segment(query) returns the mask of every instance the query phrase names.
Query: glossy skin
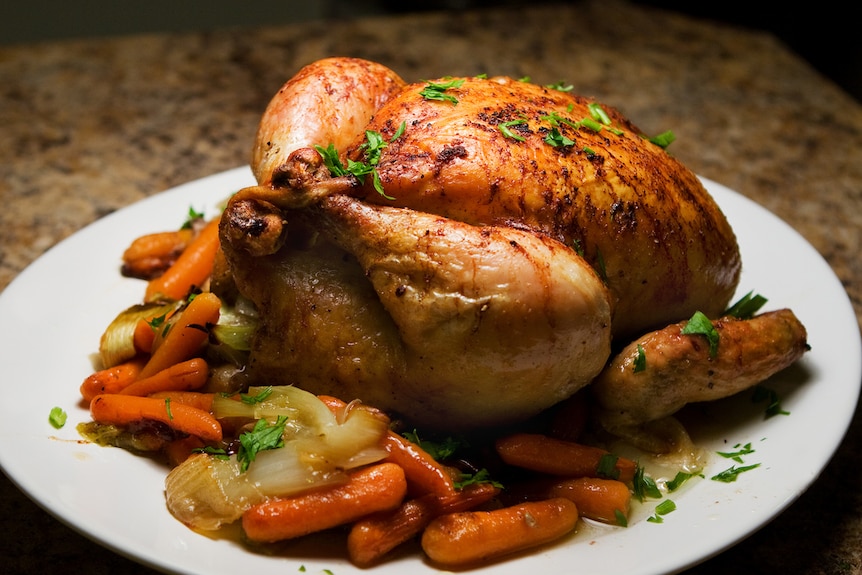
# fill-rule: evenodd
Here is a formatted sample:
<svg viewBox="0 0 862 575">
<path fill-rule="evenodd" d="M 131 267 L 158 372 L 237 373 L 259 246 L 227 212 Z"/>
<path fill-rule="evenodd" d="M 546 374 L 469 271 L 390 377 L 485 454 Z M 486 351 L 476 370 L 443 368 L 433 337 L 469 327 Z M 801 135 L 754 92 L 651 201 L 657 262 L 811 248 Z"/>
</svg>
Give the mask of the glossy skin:
<svg viewBox="0 0 862 575">
<path fill-rule="evenodd" d="M 726 219 L 694 174 L 661 148 L 646 141 L 639 130 L 612 108 L 603 106 L 613 125 L 597 130 L 569 125 L 590 117 L 589 100 L 563 92 L 505 78 L 484 79 L 464 78 L 462 86 L 445 90 L 458 104 L 422 98 L 425 83 L 411 84 L 379 110 L 368 127 L 390 140 L 403 121 L 405 133 L 382 151 L 378 171 L 389 201 L 365 184 L 365 200 L 408 207 L 475 224 L 516 225 L 536 229 L 570 246 L 576 246 L 607 282 L 615 299 L 614 335 L 623 340 L 688 317 L 697 310 L 714 317 L 723 310 L 735 291 L 741 266 L 736 239 Z M 553 128 L 574 142 L 570 145 L 554 147 L 544 141 Z M 348 158 L 362 160 L 361 140 L 348 149 Z M 500 125 L 513 122 L 507 129 L 523 141 L 505 135 Z"/>
<path fill-rule="evenodd" d="M 355 58 L 330 58 L 317 61 L 304 67 L 283 86 L 271 100 L 260 122 L 253 149 L 251 165 L 258 184 L 270 185 L 291 152 L 299 148 L 320 145 L 326 147 L 331 143 L 339 150 L 343 150 L 365 127 L 378 108 L 403 87 L 404 82 L 395 72 L 377 63 Z"/>
</svg>

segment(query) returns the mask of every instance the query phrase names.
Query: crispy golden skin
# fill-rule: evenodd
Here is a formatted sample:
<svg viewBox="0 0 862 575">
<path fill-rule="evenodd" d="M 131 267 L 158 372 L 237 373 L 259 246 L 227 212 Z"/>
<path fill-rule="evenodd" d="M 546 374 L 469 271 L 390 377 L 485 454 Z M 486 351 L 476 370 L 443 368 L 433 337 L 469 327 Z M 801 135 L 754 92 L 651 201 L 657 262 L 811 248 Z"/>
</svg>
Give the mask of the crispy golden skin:
<svg viewBox="0 0 862 575">
<path fill-rule="evenodd" d="M 637 128 L 611 107 L 602 106 L 612 123 L 596 130 L 581 122 L 593 118 L 588 99 L 533 84 L 504 78 L 461 78 L 462 85 L 445 90 L 457 103 L 427 99 L 421 95 L 427 83 L 411 84 L 378 111 L 368 128 L 391 140 L 402 122 L 406 131 L 382 151 L 377 171 L 390 201 L 375 192 L 366 180 L 364 200 L 413 208 L 475 224 L 513 225 L 538 230 L 581 252 L 606 280 L 615 299 L 613 334 L 623 340 L 685 318 L 698 310 L 712 317 L 723 311 L 734 292 L 742 265 L 733 229 L 695 175 L 665 150 L 647 141 Z M 348 151 L 348 158 L 362 160 L 362 135 Z M 555 146 L 545 141 L 553 130 L 573 143 Z"/>
</svg>

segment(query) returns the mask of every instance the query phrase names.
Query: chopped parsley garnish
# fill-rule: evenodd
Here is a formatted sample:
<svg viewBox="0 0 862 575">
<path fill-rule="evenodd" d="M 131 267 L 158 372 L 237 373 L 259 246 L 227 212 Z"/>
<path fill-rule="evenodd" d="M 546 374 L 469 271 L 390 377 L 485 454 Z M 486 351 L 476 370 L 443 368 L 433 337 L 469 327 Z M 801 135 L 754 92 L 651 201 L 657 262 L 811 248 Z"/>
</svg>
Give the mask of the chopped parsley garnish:
<svg viewBox="0 0 862 575">
<path fill-rule="evenodd" d="M 519 119 L 501 123 L 498 127 L 504 136 L 515 140 L 521 142 L 525 141 L 525 138 L 514 132 L 510 128 L 514 126 L 526 124 L 526 119 Z"/>
<path fill-rule="evenodd" d="M 48 419 L 50 424 L 55 428 L 58 429 L 62 428 L 65 424 L 67 420 L 67 414 L 62 408 L 58 407 L 53 407 L 50 411 Z"/>
<path fill-rule="evenodd" d="M 593 102 L 588 104 L 588 109 L 590 113 L 592 118 L 597 121 L 606 126 L 611 124 L 610 118 L 604 110 L 598 103 Z"/>
<path fill-rule="evenodd" d="M 171 398 L 169 397 L 164 398 L 166 412 L 169 420 L 173 420 L 173 415 L 171 409 Z"/>
<path fill-rule="evenodd" d="M 277 421 L 271 425 L 264 419 L 258 420 L 252 430 L 239 435 L 240 445 L 237 455 L 241 471 L 245 472 L 254 460 L 259 452 L 284 447 L 283 435 L 287 420 L 287 416 L 278 416 Z"/>
<path fill-rule="evenodd" d="M 545 85 L 547 88 L 563 92 L 571 92 L 574 88 L 574 86 L 563 81 L 561 81 L 554 83 Z"/>
<path fill-rule="evenodd" d="M 414 428 L 413 432 L 406 432 L 402 434 L 408 440 L 416 444 L 430 455 L 434 459 L 438 461 L 442 461 L 451 457 L 460 449 L 469 446 L 465 439 L 453 437 L 446 437 L 439 441 L 432 441 L 421 439 Z"/>
<path fill-rule="evenodd" d="M 268 386 L 262 390 L 254 395 L 244 394 L 240 394 L 240 400 L 244 403 L 248 405 L 252 405 L 260 403 L 266 399 L 272 394 L 273 390 L 272 386 Z"/>
<path fill-rule="evenodd" d="M 668 514 L 676 510 L 676 503 L 669 499 L 666 499 L 657 505 L 654 510 L 654 515 L 650 516 L 647 521 L 655 523 L 661 523 L 664 521 L 663 516 Z"/>
<path fill-rule="evenodd" d="M 665 149 L 676 139 L 675 134 L 669 130 L 655 136 L 649 138 L 648 140 L 652 143 L 664 149 Z"/>
<path fill-rule="evenodd" d="M 197 212 L 194 208 L 190 206 L 188 211 L 187 218 L 183 224 L 182 223 L 181 229 L 191 229 L 195 221 L 203 219 L 204 215 L 202 212 Z"/>
<path fill-rule="evenodd" d="M 371 174 L 374 188 L 383 197 L 390 200 L 394 199 L 385 193 L 376 168 L 379 162 L 382 151 L 388 144 L 381 134 L 372 130 L 366 130 L 366 140 L 357 148 L 362 151 L 365 159 L 361 163 L 348 158 L 346 168 L 341 161 L 337 151 L 331 142 L 326 149 L 319 145 L 314 146 L 315 150 L 322 156 L 325 165 L 332 176 L 337 177 L 351 175 L 357 178 L 360 182 L 364 183 L 365 177 Z M 403 121 L 390 142 L 402 136 L 406 127 Z"/>
<path fill-rule="evenodd" d="M 680 488 L 684 483 L 694 476 L 693 474 L 680 471 L 676 475 L 673 479 L 665 483 L 669 492 L 673 492 Z"/>
<path fill-rule="evenodd" d="M 645 371 L 646 367 L 646 355 L 642 344 L 638 343 L 637 346 L 637 354 L 634 360 L 633 365 L 633 372 L 637 373 Z"/>
<path fill-rule="evenodd" d="M 500 483 L 491 479 L 487 470 L 483 468 L 478 471 L 474 474 L 462 473 L 461 478 L 453 483 L 456 489 L 460 490 L 469 485 L 483 483 L 487 483 L 501 489 L 504 487 Z"/>
<path fill-rule="evenodd" d="M 771 389 L 761 385 L 756 385 L 753 389 L 752 402 L 757 403 L 762 403 L 765 399 L 768 403 L 765 411 L 765 415 L 767 419 L 776 415 L 788 415 L 791 413 L 783 409 L 780 404 L 780 399 L 777 392 Z"/>
<path fill-rule="evenodd" d="M 744 445 L 738 444 L 733 447 L 738 450 L 731 452 L 717 452 L 717 454 L 725 458 L 731 459 L 739 463 L 743 463 L 742 456 L 750 454 L 755 452 L 750 443 Z"/>
<path fill-rule="evenodd" d="M 618 509 L 614 509 L 614 513 L 617 524 L 621 527 L 628 527 L 628 519 L 624 512 Z"/>
<path fill-rule="evenodd" d="M 227 452 L 222 448 L 218 448 L 211 446 L 204 446 L 206 447 L 196 448 L 191 451 L 197 453 L 202 453 L 210 455 L 216 458 L 221 460 L 225 460 L 229 459 Z"/>
<path fill-rule="evenodd" d="M 648 498 L 659 499 L 663 496 L 655 480 L 645 474 L 644 468 L 639 465 L 636 468 L 633 480 L 633 489 L 634 495 L 638 500 L 643 501 Z"/>
<path fill-rule="evenodd" d="M 557 127 L 553 127 L 545 138 L 544 142 L 554 147 L 561 147 L 572 146 L 575 142 L 562 134 Z"/>
<path fill-rule="evenodd" d="M 768 300 L 764 297 L 758 294 L 753 294 L 753 292 L 748 292 L 726 310 L 722 315 L 731 316 L 740 319 L 748 319 L 754 316 Z"/>
<path fill-rule="evenodd" d="M 428 82 L 426 86 L 420 91 L 420 95 L 427 100 L 448 101 L 454 105 L 458 105 L 458 101 L 456 97 L 445 93 L 448 89 L 460 87 L 464 81 L 463 79 L 454 79 L 450 81 L 441 83 Z"/>
<path fill-rule="evenodd" d="M 717 354 L 720 336 L 719 333 L 706 315 L 697 310 L 682 329 L 680 334 L 687 335 L 701 335 L 707 338 L 709 345 L 709 355 L 712 359 Z"/>
<path fill-rule="evenodd" d="M 736 481 L 739 475 L 743 473 L 759 467 L 759 463 L 740 467 L 733 466 L 713 476 L 711 479 L 717 481 L 728 483 Z"/>
<path fill-rule="evenodd" d="M 618 479 L 620 474 L 620 470 L 616 467 L 618 460 L 618 456 L 610 453 L 602 455 L 597 465 L 596 472 L 599 478 L 614 479 Z"/>
</svg>

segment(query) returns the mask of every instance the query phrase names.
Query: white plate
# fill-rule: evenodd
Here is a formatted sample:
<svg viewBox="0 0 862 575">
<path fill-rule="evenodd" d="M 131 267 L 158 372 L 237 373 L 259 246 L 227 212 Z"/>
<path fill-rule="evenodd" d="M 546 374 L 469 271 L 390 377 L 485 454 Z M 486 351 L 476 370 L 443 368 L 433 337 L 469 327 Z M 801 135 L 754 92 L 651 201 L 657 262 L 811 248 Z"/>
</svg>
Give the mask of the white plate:
<svg viewBox="0 0 862 575">
<path fill-rule="evenodd" d="M 91 358 L 104 328 L 119 311 L 142 298 L 144 283 L 119 276 L 121 251 L 137 236 L 180 224 L 190 206 L 212 215 L 225 197 L 253 180 L 248 169 L 236 169 L 196 181 L 152 197 L 102 219 L 57 245 L 22 273 L 0 296 L 0 348 L 3 354 L 2 386 L 21 401 L 0 402 L 0 464 L 12 480 L 27 494 L 62 521 L 116 552 L 164 571 L 210 575 L 244 573 L 320 573 L 326 568 L 339 575 L 373 572 L 378 575 L 417 574 L 436 571 L 413 554 L 362 572 L 344 559 L 298 543 L 290 547 L 290 556 L 274 557 L 254 554 L 230 539 L 212 539 L 190 531 L 167 512 L 163 496 L 164 467 L 120 450 L 81 443 L 74 427 L 89 417 L 79 398 L 78 385 L 92 370 Z M 768 522 L 792 502 L 814 481 L 841 442 L 857 403 L 862 375 L 859 331 L 851 304 L 839 281 L 820 255 L 791 228 L 760 206 L 717 183 L 704 182 L 725 211 L 738 236 L 745 262 L 739 294 L 753 290 L 770 298 L 765 310 L 789 306 L 807 327 L 812 349 L 798 364 L 770 381 L 790 415 L 764 419 L 763 405 L 754 405 L 746 393 L 706 410 L 696 436 L 701 445 L 712 452 L 751 442 L 756 452 L 745 459 L 761 466 L 740 476 L 733 484 L 708 479 L 734 462 L 713 456 L 702 478 L 672 496 L 678 508 L 660 524 L 644 521 L 656 503 L 647 504 L 628 528 L 590 529 L 550 548 L 480 569 L 476 573 L 510 574 L 571 572 L 640 575 L 680 571 L 724 550 Z M 54 405 L 67 410 L 70 419 L 62 430 L 53 430 L 47 416 Z"/>
</svg>

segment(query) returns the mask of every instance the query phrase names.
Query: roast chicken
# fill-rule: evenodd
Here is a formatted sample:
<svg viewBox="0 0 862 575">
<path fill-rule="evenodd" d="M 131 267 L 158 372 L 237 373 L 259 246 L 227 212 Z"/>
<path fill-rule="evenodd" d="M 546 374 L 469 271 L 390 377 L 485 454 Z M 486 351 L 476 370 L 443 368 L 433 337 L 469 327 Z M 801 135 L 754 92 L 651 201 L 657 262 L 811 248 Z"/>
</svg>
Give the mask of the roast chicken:
<svg viewBox="0 0 862 575">
<path fill-rule="evenodd" d="M 575 394 L 605 372 L 614 349 L 645 333 L 682 321 L 698 311 L 717 319 L 737 289 L 741 263 L 735 236 L 725 217 L 695 175 L 616 110 L 568 92 L 508 78 L 445 78 L 409 84 L 383 65 L 350 58 L 331 58 L 312 63 L 286 83 L 264 112 L 254 146 L 252 168 L 258 183 L 233 195 L 220 223 L 224 265 L 213 285 L 252 302 L 261 318 L 244 377 L 257 384 L 295 384 L 312 392 L 359 399 L 422 426 L 455 430 L 501 425 L 524 420 Z M 634 409 L 625 401 L 665 401 L 656 394 L 629 394 L 625 378 L 604 377 L 599 409 L 628 414 L 627 425 L 654 412 Z M 780 355 L 782 360 L 757 363 L 745 382 L 766 378 L 800 356 L 782 344 L 757 346 L 755 354 Z M 682 381 L 672 406 L 702 399 Z M 799 351 L 805 328 L 795 327 L 792 348 Z"/>
</svg>

